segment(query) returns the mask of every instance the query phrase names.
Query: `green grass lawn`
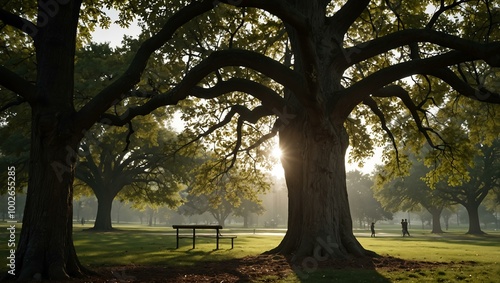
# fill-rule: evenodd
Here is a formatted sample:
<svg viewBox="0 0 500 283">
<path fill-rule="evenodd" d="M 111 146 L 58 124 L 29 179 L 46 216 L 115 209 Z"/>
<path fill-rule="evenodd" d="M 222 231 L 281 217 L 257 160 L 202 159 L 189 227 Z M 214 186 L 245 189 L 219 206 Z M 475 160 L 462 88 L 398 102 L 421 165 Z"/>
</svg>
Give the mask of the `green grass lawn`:
<svg viewBox="0 0 500 283">
<path fill-rule="evenodd" d="M 371 238 L 367 230 L 354 230 L 355 234 L 363 246 L 380 254 L 408 260 L 425 261 L 443 263 L 415 269 L 398 267 L 390 268 L 377 268 L 332 270 L 318 267 L 311 261 L 293 266 L 294 273 L 287 278 L 278 279 L 272 278 L 262 278 L 261 282 L 336 282 L 500 282 L 500 232 L 490 231 L 484 236 L 473 236 L 465 235 L 465 230 L 456 230 L 440 235 L 434 235 L 425 230 L 411 230 L 412 237 L 400 237 L 398 227 L 387 227 L 387 229 L 377 229 L 377 238 Z M 192 266 L 206 262 L 222 261 L 235 258 L 240 258 L 250 255 L 257 255 L 278 245 L 282 238 L 283 229 L 259 229 L 255 230 L 251 229 L 224 229 L 223 233 L 230 234 L 235 233 L 239 236 L 234 243 L 234 249 L 230 249 L 230 240 L 226 239 L 221 241 L 219 250 L 215 250 L 215 240 L 210 238 L 201 238 L 196 240 L 196 249 L 192 249 L 191 239 L 181 239 L 180 249 L 176 249 L 174 230 L 170 227 L 150 227 L 135 225 L 116 225 L 120 230 L 116 232 L 105 233 L 85 232 L 80 225 L 74 227 L 74 241 L 81 263 L 91 267 L 134 265 Z M 8 254 L 6 224 L 0 224 L 0 261 L 5 260 Z M 0 266 L 0 271 L 7 271 L 3 262 Z M 17 232 L 21 231 L 19 224 Z"/>
<path fill-rule="evenodd" d="M 231 249 L 230 239 L 220 239 L 219 250 L 215 250 L 215 238 L 196 238 L 196 248 L 192 250 L 192 239 L 180 239 L 180 248 L 175 250 L 176 244 L 175 231 L 170 227 L 144 227 L 118 226 L 121 231 L 117 232 L 96 233 L 92 232 L 82 232 L 80 227 L 75 228 L 74 240 L 78 255 L 83 263 L 91 265 L 147 264 L 160 265 L 193 265 L 203 261 L 218 261 L 233 258 L 239 258 L 250 255 L 257 255 L 274 247 L 280 242 L 283 236 L 270 236 L 252 235 L 253 231 L 246 230 L 246 235 L 238 234 L 234 242 L 234 248 Z M 233 233 L 241 233 L 241 230 L 234 232 L 225 228 L 222 234 Z M 207 231 L 207 234 L 215 232 Z"/>
</svg>

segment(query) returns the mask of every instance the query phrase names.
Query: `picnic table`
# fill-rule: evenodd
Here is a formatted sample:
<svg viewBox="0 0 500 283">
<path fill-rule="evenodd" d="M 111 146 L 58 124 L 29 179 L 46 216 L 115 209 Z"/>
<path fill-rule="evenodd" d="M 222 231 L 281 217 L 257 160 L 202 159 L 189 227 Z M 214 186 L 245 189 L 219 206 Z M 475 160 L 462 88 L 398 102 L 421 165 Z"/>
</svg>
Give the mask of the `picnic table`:
<svg viewBox="0 0 500 283">
<path fill-rule="evenodd" d="M 180 248 L 179 247 L 179 239 L 184 238 L 192 238 L 193 250 L 195 247 L 195 241 L 196 237 L 201 237 L 216 238 L 216 249 L 219 249 L 219 239 L 231 239 L 231 250 L 234 246 L 234 239 L 238 236 L 232 235 L 221 235 L 220 231 L 224 228 L 220 225 L 172 225 L 173 228 L 176 229 L 176 249 Z M 196 234 L 196 230 L 215 230 L 215 234 Z M 178 231 L 183 229 L 188 229 L 192 230 L 192 234 L 180 234 Z"/>
</svg>

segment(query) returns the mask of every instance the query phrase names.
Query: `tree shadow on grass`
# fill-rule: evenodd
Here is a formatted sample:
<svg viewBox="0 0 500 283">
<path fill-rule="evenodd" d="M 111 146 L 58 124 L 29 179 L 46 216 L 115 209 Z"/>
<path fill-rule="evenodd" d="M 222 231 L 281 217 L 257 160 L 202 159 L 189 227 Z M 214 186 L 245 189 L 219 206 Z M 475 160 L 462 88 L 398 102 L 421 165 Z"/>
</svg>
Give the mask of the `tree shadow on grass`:
<svg viewBox="0 0 500 283">
<path fill-rule="evenodd" d="M 102 275 L 98 277 L 85 278 L 94 282 L 109 282 L 109 280 L 115 280 L 125 282 L 221 282 L 251 282 L 263 280 L 259 282 L 275 282 L 290 275 L 292 271 L 289 264 L 285 258 L 281 256 L 275 256 L 264 255 L 260 256 L 251 256 L 242 258 L 219 261 L 201 261 L 193 265 L 181 266 L 121 266 L 94 268 Z"/>
<path fill-rule="evenodd" d="M 282 282 L 330 282 L 334 281 L 341 282 L 390 282 L 390 280 L 379 273 L 377 269 L 382 268 L 391 270 L 408 270 L 420 268 L 435 267 L 435 263 L 415 261 L 409 261 L 391 257 L 368 258 L 355 258 L 348 260 L 327 260 L 313 264 L 306 261 L 307 266 L 299 266 L 280 255 L 261 255 L 220 261 L 200 261 L 192 265 L 157 265 L 133 265 L 102 267 L 94 267 L 102 276 L 85 279 L 94 282 L 149 282 Z"/>
<path fill-rule="evenodd" d="M 377 272 L 377 263 L 382 257 L 376 256 L 378 257 L 353 257 L 349 259 L 328 259 L 330 258 L 319 259 L 311 257 L 307 257 L 299 259 L 295 259 L 293 262 L 289 261 L 291 268 L 300 282 L 376 282 L 390 282 L 389 280 Z"/>
</svg>

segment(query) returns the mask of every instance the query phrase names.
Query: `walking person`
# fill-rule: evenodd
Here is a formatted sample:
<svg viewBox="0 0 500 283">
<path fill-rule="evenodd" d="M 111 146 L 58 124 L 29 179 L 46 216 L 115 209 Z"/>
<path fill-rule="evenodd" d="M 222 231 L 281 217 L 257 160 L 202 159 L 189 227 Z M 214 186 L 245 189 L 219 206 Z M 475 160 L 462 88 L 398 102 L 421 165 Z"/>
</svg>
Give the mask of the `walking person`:
<svg viewBox="0 0 500 283">
<path fill-rule="evenodd" d="M 371 229 L 371 237 L 375 237 L 375 226 L 374 222 L 372 222 L 370 227 Z"/>
<path fill-rule="evenodd" d="M 406 233 L 409 237 L 410 235 L 410 234 L 408 230 L 408 223 L 407 219 L 404 219 L 404 233 Z"/>
<path fill-rule="evenodd" d="M 405 223 L 403 218 L 401 222 L 402 230 L 402 236 L 404 237 L 406 233 L 405 232 Z"/>
</svg>

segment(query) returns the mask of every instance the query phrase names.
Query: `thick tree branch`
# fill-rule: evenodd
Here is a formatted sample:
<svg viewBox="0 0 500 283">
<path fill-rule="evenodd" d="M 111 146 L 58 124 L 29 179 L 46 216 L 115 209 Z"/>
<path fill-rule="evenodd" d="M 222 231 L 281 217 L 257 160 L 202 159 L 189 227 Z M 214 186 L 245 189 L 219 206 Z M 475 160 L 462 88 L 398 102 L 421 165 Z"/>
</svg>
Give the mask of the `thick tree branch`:
<svg viewBox="0 0 500 283">
<path fill-rule="evenodd" d="M 500 42 L 496 42 L 483 44 L 470 40 L 444 33 L 427 29 L 417 30 L 413 29 L 409 29 L 392 33 L 386 36 L 375 39 L 347 49 L 345 51 L 344 69 L 377 55 L 382 54 L 390 50 L 395 48 L 420 42 L 426 42 L 434 44 L 467 54 L 468 58 L 481 59 L 485 61 L 492 67 L 500 67 Z"/>
<path fill-rule="evenodd" d="M 218 51 L 213 53 L 190 71 L 177 88 L 179 98 L 184 98 L 194 86 L 210 73 L 220 68 L 231 66 L 239 66 L 253 69 L 263 74 L 279 83 L 287 88 L 296 90 L 303 93 L 308 92 L 304 79 L 299 73 L 268 57 L 258 53 L 250 51 L 233 49 L 233 50 Z"/>
<path fill-rule="evenodd" d="M 16 100 L 11 101 L 0 107 L 0 113 L 1 113 L 6 110 L 12 107 L 16 106 L 21 105 L 21 104 L 26 102 L 27 101 L 23 99 L 18 97 Z"/>
<path fill-rule="evenodd" d="M 1 65 L 0 66 L 0 85 L 8 89 L 22 97 L 25 101 L 32 102 L 34 95 L 35 97 L 36 87 L 28 81 L 20 77 L 20 76 Z"/>
<path fill-rule="evenodd" d="M 454 72 L 447 68 L 442 68 L 429 71 L 428 74 L 436 77 L 442 80 L 451 86 L 451 87 L 462 95 L 473 99 L 489 103 L 500 104 L 500 94 L 489 90 L 481 86 L 477 89 L 473 87 L 465 81 L 458 77 Z"/>
<path fill-rule="evenodd" d="M 209 74 L 217 69 L 229 66 L 241 66 L 251 68 L 258 71 L 271 78 L 288 88 L 300 91 L 303 93 L 307 92 L 306 85 L 299 74 L 278 62 L 263 55 L 250 51 L 233 49 L 235 50 L 230 50 L 214 52 L 199 64 L 192 69 L 184 78 L 177 87 L 166 93 L 154 97 L 144 104 L 140 106 L 128 109 L 127 112 L 119 117 L 108 115 L 101 115 L 106 119 L 105 123 L 121 126 L 133 118 L 140 115 L 145 115 L 162 106 L 169 105 L 174 105 L 191 94 L 200 93 L 200 88 L 194 87 Z M 232 81 L 229 86 L 243 90 L 256 91 L 266 91 L 266 93 L 259 93 L 258 96 L 266 100 L 266 104 L 273 105 L 270 110 L 275 109 L 273 104 L 278 103 L 277 106 L 282 106 L 281 100 L 272 93 L 261 87 L 257 88 L 255 84 L 242 81 L 244 85 L 238 86 Z M 200 95 L 208 95 L 203 93 Z"/>
<path fill-rule="evenodd" d="M 13 27 L 35 39 L 37 34 L 36 30 L 37 30 L 36 26 L 30 21 L 13 14 L 5 10 L 0 8 L 0 21 L 1 21 L 8 25 Z"/>
<path fill-rule="evenodd" d="M 120 100 L 120 96 L 129 91 L 139 82 L 141 76 L 152 53 L 162 47 L 167 41 L 171 39 L 177 29 L 194 18 L 212 9 L 214 1 L 212 0 L 199 1 L 193 2 L 177 12 L 167 21 L 161 30 L 150 38 L 144 41 L 124 74 L 98 94 L 77 113 L 77 126 L 82 129 L 87 129 L 91 127 L 110 106 Z"/>
<path fill-rule="evenodd" d="M 478 59 L 472 55 L 454 51 L 452 51 L 447 53 L 424 59 L 418 59 L 393 65 L 380 70 L 368 76 L 362 80 L 345 89 L 340 91 L 339 96 L 340 96 L 338 108 L 342 113 L 339 112 L 338 114 L 347 116 L 354 107 L 362 101 L 363 101 L 365 97 L 373 92 L 373 90 L 378 90 L 396 81 L 409 76 L 417 74 L 432 74 L 436 69 L 440 69 L 466 61 Z"/>
<path fill-rule="evenodd" d="M 237 91 L 244 92 L 250 94 L 261 101 L 263 106 L 267 107 L 269 109 L 276 109 L 280 110 L 284 108 L 287 102 L 277 93 L 273 90 L 259 83 L 250 80 L 238 78 L 232 78 L 226 81 L 221 81 L 211 88 L 194 87 L 190 94 L 196 97 L 207 99 L 214 98 L 226 93 Z"/>
</svg>

